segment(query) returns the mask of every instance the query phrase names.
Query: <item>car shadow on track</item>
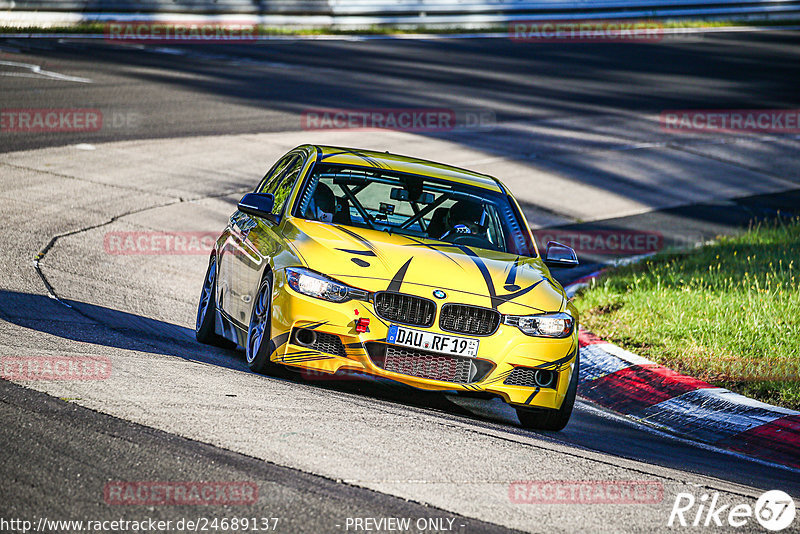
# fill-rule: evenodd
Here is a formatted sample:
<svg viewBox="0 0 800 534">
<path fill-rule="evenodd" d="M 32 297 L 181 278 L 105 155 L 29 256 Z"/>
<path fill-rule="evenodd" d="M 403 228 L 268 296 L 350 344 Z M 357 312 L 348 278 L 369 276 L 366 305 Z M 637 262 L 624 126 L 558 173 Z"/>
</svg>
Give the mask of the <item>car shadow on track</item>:
<svg viewBox="0 0 800 534">
<path fill-rule="evenodd" d="M 193 330 L 182 326 L 102 306 L 67 299 L 57 300 L 44 295 L 0 290 L 0 320 L 25 328 L 77 342 L 162 355 L 175 356 L 190 360 L 217 365 L 228 368 L 244 370 L 248 367 L 235 352 L 201 345 L 195 341 Z"/>
<path fill-rule="evenodd" d="M 66 299 L 56 300 L 45 295 L 0 290 L 0 320 L 46 334 L 77 342 L 174 357 L 251 373 L 240 350 L 228 350 L 201 344 L 195 340 L 194 330 L 175 324 L 94 304 Z M 304 376 L 300 373 L 277 367 L 264 378 L 300 383 L 328 390 L 357 395 L 395 403 L 446 412 L 452 415 L 476 417 L 474 412 L 450 400 L 442 393 L 421 391 L 398 383 L 355 374 Z"/>
<path fill-rule="evenodd" d="M 262 378 L 266 380 L 292 381 L 300 387 L 311 387 L 378 404 L 382 402 L 397 406 L 398 413 L 404 409 L 417 410 L 425 415 L 440 418 L 443 424 L 469 421 L 462 427 L 465 432 L 490 432 L 495 435 L 517 436 L 566 444 L 630 459 L 709 475 L 767 489 L 797 489 L 796 473 L 766 468 L 762 465 L 672 440 L 664 436 L 655 437 L 619 420 L 596 414 L 597 410 L 586 411 L 583 401 L 579 402 L 568 427 L 560 432 L 545 432 L 526 430 L 518 426 L 512 408 L 499 400 L 422 391 L 391 382 L 349 375 L 320 376 L 303 378 L 299 373 L 279 370 Z M 88 349 L 78 343 L 150 353 L 153 357 L 170 356 L 250 373 L 241 351 L 219 349 L 197 343 L 190 328 L 102 306 L 70 300 L 59 302 L 44 295 L 0 290 L 0 333 L 6 340 L 26 335 L 21 329 L 28 329 L 40 334 L 36 339 L 43 350 L 53 345 L 48 335 L 76 342 L 71 352 L 77 353 Z M 58 345 L 60 350 L 70 350 L 69 344 Z M 8 328 L 3 321 L 20 328 Z M 11 355 L 0 352 L 0 358 Z"/>
</svg>

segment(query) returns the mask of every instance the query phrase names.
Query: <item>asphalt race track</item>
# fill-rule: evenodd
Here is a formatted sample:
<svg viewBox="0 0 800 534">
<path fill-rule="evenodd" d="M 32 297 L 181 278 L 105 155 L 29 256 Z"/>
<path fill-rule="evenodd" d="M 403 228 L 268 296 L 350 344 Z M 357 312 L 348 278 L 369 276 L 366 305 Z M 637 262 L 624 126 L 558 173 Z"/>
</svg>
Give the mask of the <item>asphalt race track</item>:
<svg viewBox="0 0 800 534">
<path fill-rule="evenodd" d="M 580 400 L 568 428 L 556 434 L 519 429 L 513 410 L 496 401 L 425 393 L 368 380 L 304 380 L 291 373 L 265 377 L 248 372 L 242 353 L 201 346 L 194 341 L 194 315 L 207 259 L 204 254 L 130 253 L 109 247 L 110 232 L 220 232 L 242 194 L 252 188 L 278 155 L 301 143 L 315 142 L 384 150 L 434 159 L 493 174 L 511 186 L 533 226 L 585 231 L 658 232 L 665 246 L 692 244 L 739 228 L 751 219 L 800 212 L 800 135 L 673 133 L 660 128 L 659 115 L 666 109 L 800 109 L 800 43 L 795 32 L 706 33 L 648 44 L 531 44 L 499 39 L 365 40 L 293 40 L 222 46 L 126 46 L 85 39 L 0 40 L 0 109 L 100 109 L 104 122 L 97 131 L 24 133 L 0 130 L 0 217 L 4 234 L 0 259 L 0 357 L 108 357 L 111 377 L 89 381 L 0 381 L 1 518 L 73 520 L 275 517 L 278 532 L 353 532 L 353 518 L 428 518 L 429 531 L 619 532 L 680 531 L 666 526 L 677 493 L 719 494 L 719 504 L 752 503 L 766 489 L 800 494 L 799 472 L 659 434 Z M 303 112 L 321 108 L 443 108 L 487 118 L 481 129 L 465 125 L 438 132 L 303 130 Z M 103 489 L 112 481 L 252 481 L 258 485 L 258 501 L 245 506 L 147 506 L 106 504 Z M 664 498 L 645 504 L 531 504 L 515 502 L 509 488 L 514 481 L 656 481 Z M 580 250 L 586 267 L 557 275 L 566 282 L 623 253 Z M 755 520 L 738 531 L 761 531 Z"/>
</svg>

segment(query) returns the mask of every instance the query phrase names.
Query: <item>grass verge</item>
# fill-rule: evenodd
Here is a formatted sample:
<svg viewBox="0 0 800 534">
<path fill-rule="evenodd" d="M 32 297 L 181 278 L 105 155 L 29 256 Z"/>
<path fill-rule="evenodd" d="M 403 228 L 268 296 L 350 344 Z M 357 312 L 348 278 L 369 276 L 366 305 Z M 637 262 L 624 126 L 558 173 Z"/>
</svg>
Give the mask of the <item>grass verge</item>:
<svg viewBox="0 0 800 534">
<path fill-rule="evenodd" d="M 578 294 L 575 300 L 583 326 L 601 337 L 672 369 L 772 404 L 800 410 L 800 217 L 751 226 L 743 235 L 722 238 L 690 253 L 667 253 L 611 271 Z"/>
<path fill-rule="evenodd" d="M 476 31 L 481 32 L 495 32 L 508 33 L 508 26 L 492 26 L 475 30 L 458 27 L 439 28 L 423 26 L 367 26 L 356 28 L 319 27 L 274 27 L 259 25 L 256 33 L 261 36 L 306 36 L 329 35 L 381 35 L 404 34 L 453 34 Z M 79 23 L 72 25 L 41 26 L 43 27 L 29 26 L 22 27 L 14 26 L 0 26 L 0 34 L 88 34 L 103 35 L 107 30 L 106 23 Z M 194 23 L 187 22 L 180 24 L 190 25 Z M 196 23 L 203 24 L 203 20 Z"/>
<path fill-rule="evenodd" d="M 282 27 L 258 26 L 258 34 L 262 36 L 306 36 L 329 35 L 390 35 L 484 33 L 493 33 L 506 34 L 510 31 L 508 25 L 482 25 L 474 24 L 469 26 L 442 25 L 438 26 L 418 25 L 375 25 L 359 27 Z M 783 26 L 800 26 L 800 19 L 779 19 L 769 20 L 749 19 L 711 20 L 677 19 L 660 21 L 664 28 L 704 28 L 727 27 L 759 27 L 766 26 L 779 28 Z M 0 26 L 0 34 L 105 34 L 107 24 L 99 22 L 82 22 L 73 25 L 35 26 Z"/>
</svg>

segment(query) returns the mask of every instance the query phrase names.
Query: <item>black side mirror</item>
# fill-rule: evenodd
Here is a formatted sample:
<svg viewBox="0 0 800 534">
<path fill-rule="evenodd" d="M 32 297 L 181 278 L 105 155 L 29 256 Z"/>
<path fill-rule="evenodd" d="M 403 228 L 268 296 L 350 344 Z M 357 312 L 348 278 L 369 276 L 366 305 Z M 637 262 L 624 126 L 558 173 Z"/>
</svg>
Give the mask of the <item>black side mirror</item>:
<svg viewBox="0 0 800 534">
<path fill-rule="evenodd" d="M 238 203 L 238 209 L 242 212 L 250 215 L 267 219 L 277 224 L 279 219 L 278 215 L 271 213 L 274 206 L 274 196 L 270 193 L 246 193 Z"/>
<path fill-rule="evenodd" d="M 575 267 L 579 265 L 576 253 L 572 248 L 554 241 L 549 241 L 547 244 L 544 262 L 548 267 L 569 268 Z"/>
</svg>

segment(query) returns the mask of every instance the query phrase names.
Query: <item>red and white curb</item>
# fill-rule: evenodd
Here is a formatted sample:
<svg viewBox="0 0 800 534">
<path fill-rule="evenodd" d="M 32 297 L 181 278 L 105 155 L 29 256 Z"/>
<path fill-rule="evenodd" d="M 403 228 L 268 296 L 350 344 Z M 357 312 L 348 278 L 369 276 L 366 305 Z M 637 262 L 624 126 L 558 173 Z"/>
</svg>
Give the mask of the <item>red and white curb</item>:
<svg viewBox="0 0 800 534">
<path fill-rule="evenodd" d="M 693 441 L 697 441 L 767 461 L 794 468 L 800 468 L 800 412 L 763 403 L 676 372 L 603 340 L 588 331 L 580 330 L 579 335 L 581 350 L 580 380 L 578 390 L 580 396 L 605 408 L 647 425 Z M 598 276 L 598 272 L 577 280 L 566 288 L 569 296 Z"/>
</svg>

